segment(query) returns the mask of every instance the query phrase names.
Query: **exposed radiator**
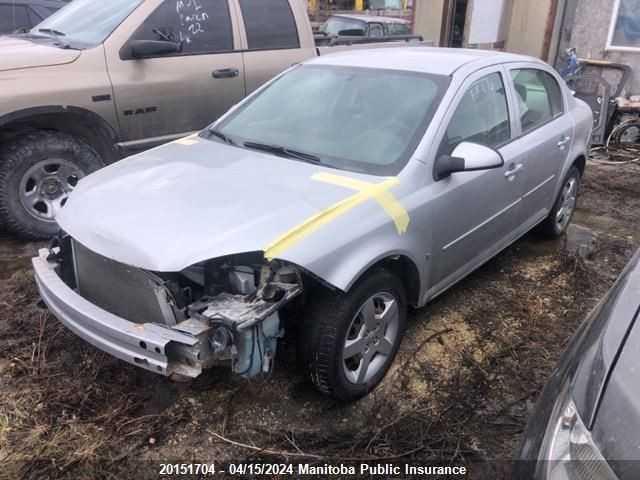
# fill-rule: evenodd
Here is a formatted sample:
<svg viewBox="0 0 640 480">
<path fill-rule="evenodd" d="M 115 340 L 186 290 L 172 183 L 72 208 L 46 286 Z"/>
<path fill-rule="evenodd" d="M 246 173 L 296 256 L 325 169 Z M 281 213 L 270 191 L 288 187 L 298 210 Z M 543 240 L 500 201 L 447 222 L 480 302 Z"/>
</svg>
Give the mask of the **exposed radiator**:
<svg viewBox="0 0 640 480">
<path fill-rule="evenodd" d="M 156 276 L 144 270 L 117 262 L 93 252 L 73 239 L 72 244 L 75 275 L 79 294 L 87 300 L 105 310 L 122 318 L 138 323 L 160 323 L 170 325 L 175 325 L 176 321 L 175 315 L 169 303 L 170 294 Z"/>
</svg>

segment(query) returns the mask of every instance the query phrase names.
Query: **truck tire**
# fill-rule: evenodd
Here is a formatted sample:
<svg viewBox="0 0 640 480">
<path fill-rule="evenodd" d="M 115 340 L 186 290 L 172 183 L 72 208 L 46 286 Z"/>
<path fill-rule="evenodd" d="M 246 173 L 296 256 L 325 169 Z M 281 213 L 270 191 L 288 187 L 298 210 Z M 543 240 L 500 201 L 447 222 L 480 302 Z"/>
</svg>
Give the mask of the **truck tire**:
<svg viewBox="0 0 640 480">
<path fill-rule="evenodd" d="M 325 290 L 315 292 L 311 295 L 298 336 L 298 361 L 304 373 L 319 391 L 332 397 L 341 402 L 354 401 L 372 390 L 383 379 L 397 352 L 406 326 L 407 310 L 406 294 L 402 283 L 398 277 L 386 269 L 376 269 L 356 283 L 347 293 Z"/>
<path fill-rule="evenodd" d="M 565 232 L 573 216 L 580 188 L 580 172 L 576 166 L 572 166 L 569 170 L 562 183 L 562 187 L 548 216 L 537 226 L 536 231 L 541 235 L 546 238 L 552 239 L 557 238 Z"/>
<path fill-rule="evenodd" d="M 8 232 L 25 239 L 34 240 L 48 239 L 59 230 L 55 220 L 55 214 L 64 203 L 80 178 L 105 166 L 99 154 L 89 145 L 75 137 L 67 134 L 53 131 L 36 131 L 16 137 L 0 147 L 0 222 Z"/>
</svg>

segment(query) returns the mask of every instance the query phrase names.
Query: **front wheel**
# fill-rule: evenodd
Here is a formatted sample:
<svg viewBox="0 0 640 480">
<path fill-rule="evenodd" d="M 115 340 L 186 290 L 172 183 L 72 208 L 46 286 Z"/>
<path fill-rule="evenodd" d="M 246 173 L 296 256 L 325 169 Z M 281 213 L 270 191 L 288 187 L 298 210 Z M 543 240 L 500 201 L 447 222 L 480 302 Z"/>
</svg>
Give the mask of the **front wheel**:
<svg viewBox="0 0 640 480">
<path fill-rule="evenodd" d="M 392 273 L 384 269 L 374 271 L 354 286 L 348 293 L 324 291 L 312 298 L 299 335 L 300 339 L 298 350 L 303 369 L 318 390 L 343 402 L 356 400 L 372 390 L 382 379 L 388 370 L 398 350 L 406 325 L 407 309 L 405 292 L 401 281 Z"/>
<path fill-rule="evenodd" d="M 102 159 L 93 148 L 81 140 L 68 134 L 51 131 L 38 131 L 19 136 L 3 145 L 0 151 L 0 221 L 8 231 L 22 238 L 35 240 L 48 239 L 59 230 L 54 218 L 80 179 L 86 175 L 104 166 Z"/>
<path fill-rule="evenodd" d="M 580 172 L 576 166 L 572 166 L 569 170 L 563 181 L 562 187 L 548 216 L 541 222 L 537 228 L 538 232 L 548 238 L 557 238 L 565 232 L 571 220 L 574 213 L 580 188 Z"/>
</svg>

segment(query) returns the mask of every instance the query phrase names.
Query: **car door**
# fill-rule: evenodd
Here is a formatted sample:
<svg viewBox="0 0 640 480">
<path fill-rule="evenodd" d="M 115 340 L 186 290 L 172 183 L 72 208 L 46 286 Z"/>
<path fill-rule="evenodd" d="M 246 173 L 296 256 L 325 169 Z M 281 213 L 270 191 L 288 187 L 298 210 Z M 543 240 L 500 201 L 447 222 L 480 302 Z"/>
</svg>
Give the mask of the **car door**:
<svg viewBox="0 0 640 480">
<path fill-rule="evenodd" d="M 508 70 L 514 93 L 517 124 L 519 131 L 518 143 L 526 154 L 524 161 L 524 190 L 521 208 L 525 226 L 533 226 L 546 217 L 554 202 L 556 185 L 563 179 L 557 179 L 567 158 L 574 132 L 574 124 L 567 112 L 563 93 L 557 80 L 551 73 L 542 69 L 536 63 L 509 64 Z"/>
<path fill-rule="evenodd" d="M 497 66 L 478 71 L 466 79 L 449 109 L 436 139 L 439 148 L 435 155 L 434 162 L 442 155 L 451 155 L 458 144 L 465 142 L 477 143 L 495 149 L 502 157 L 505 163 L 499 168 L 477 171 L 457 172 L 446 178 L 435 182 L 432 186 L 432 242 L 431 295 L 436 294 L 482 263 L 517 238 L 517 229 L 521 221 L 520 204 L 523 186 L 523 168 L 524 154 L 515 143 L 515 123 L 513 117 L 513 106 L 506 88 L 505 70 Z"/>
<path fill-rule="evenodd" d="M 105 43 L 108 70 L 113 86 L 113 91 L 125 148 L 131 150 L 149 147 L 203 128 L 215 120 L 245 96 L 244 71 L 241 51 L 234 48 L 239 42 L 235 19 L 235 4 L 226 0 L 156 0 L 157 6 L 146 18 L 136 21 L 133 29 L 122 42 L 122 35 Z M 182 52 L 154 56 L 150 58 L 137 59 L 132 56 L 131 43 L 137 40 L 168 40 L 182 43 Z"/>
</svg>

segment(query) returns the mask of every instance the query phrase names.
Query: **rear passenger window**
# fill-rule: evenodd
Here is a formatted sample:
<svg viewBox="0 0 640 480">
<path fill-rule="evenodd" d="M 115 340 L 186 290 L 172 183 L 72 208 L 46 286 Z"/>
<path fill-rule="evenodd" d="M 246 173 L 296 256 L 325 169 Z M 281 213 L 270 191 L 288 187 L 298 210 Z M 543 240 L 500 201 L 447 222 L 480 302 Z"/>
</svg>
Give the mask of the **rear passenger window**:
<svg viewBox="0 0 640 480">
<path fill-rule="evenodd" d="M 9 34 L 21 28 L 29 28 L 30 26 L 25 6 L 15 5 L 0 5 L 0 34 Z"/>
<path fill-rule="evenodd" d="M 231 21 L 227 0 L 166 0 L 148 17 L 131 39 L 138 40 L 166 40 L 182 42 L 183 49 L 181 54 L 202 54 L 233 50 L 233 41 Z"/>
<path fill-rule="evenodd" d="M 249 49 L 259 50 L 299 48 L 299 42 L 297 26 L 288 0 L 240 0 L 239 2 L 243 17 Z"/>
<path fill-rule="evenodd" d="M 523 132 L 528 132 L 546 123 L 553 118 L 563 113 L 563 104 L 562 93 L 557 81 L 548 73 L 538 69 L 521 69 L 510 71 L 513 80 L 517 96 L 519 114 Z"/>
<path fill-rule="evenodd" d="M 511 133 L 507 99 L 501 75 L 496 72 L 481 78 L 473 83 L 464 94 L 453 115 L 447 128 L 443 143 L 440 148 L 440 154 L 451 154 L 458 144 L 465 141 L 484 145 L 492 148 L 496 148 L 508 141 L 511 137 Z"/>
<path fill-rule="evenodd" d="M 29 23 L 31 28 L 43 21 L 45 19 L 37 12 L 32 8 L 28 8 L 28 14 L 30 22 Z M 54 11 L 56 10 L 52 10 L 52 14 Z"/>
</svg>

